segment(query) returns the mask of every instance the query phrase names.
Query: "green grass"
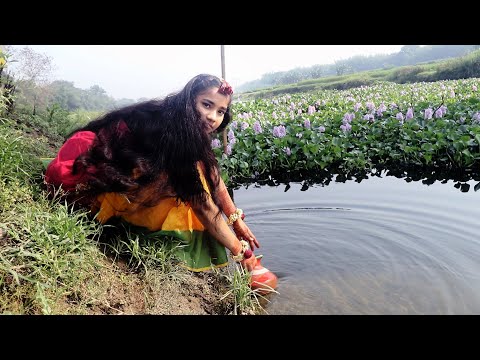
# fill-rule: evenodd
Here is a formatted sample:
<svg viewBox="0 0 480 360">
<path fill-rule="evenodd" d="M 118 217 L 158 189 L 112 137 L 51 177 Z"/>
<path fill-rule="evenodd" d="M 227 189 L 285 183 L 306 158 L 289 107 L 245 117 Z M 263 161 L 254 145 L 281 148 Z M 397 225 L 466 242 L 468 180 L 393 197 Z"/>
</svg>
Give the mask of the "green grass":
<svg viewBox="0 0 480 360">
<path fill-rule="evenodd" d="M 233 306 L 231 313 L 235 315 L 263 313 L 268 313 L 262 304 L 269 301 L 265 296 L 261 295 L 256 291 L 251 289 L 250 284 L 250 274 L 244 269 L 240 265 L 234 264 L 233 267 L 227 267 L 228 272 L 223 275 L 227 280 L 230 285 L 230 287 L 227 292 L 223 295 L 221 299 L 232 299 Z M 271 292 L 276 292 L 273 288 Z"/>
</svg>

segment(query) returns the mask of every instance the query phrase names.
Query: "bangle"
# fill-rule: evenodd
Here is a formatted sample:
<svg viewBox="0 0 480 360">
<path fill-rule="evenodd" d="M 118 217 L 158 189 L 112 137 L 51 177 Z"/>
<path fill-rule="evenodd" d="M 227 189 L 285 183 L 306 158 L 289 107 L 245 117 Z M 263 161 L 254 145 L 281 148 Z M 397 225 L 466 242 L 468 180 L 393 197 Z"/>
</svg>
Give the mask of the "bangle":
<svg viewBox="0 0 480 360">
<path fill-rule="evenodd" d="M 249 245 L 245 240 L 241 240 L 240 242 L 241 246 L 241 250 L 238 255 L 233 255 L 233 253 L 230 254 L 232 259 L 237 262 L 241 262 L 242 260 L 247 259 L 251 257 L 253 253 L 250 249 Z"/>
<path fill-rule="evenodd" d="M 231 225 L 240 218 L 241 218 L 243 214 L 243 210 L 239 208 L 237 208 L 234 213 L 233 213 L 229 216 L 227 221 L 227 225 Z"/>
</svg>

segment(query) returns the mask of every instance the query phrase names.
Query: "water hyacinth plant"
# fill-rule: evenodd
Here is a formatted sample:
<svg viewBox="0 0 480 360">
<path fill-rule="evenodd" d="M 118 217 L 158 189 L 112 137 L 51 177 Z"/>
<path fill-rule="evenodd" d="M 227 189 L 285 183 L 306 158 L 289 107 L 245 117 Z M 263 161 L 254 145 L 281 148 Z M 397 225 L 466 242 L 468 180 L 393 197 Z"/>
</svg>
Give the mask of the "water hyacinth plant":
<svg viewBox="0 0 480 360">
<path fill-rule="evenodd" d="M 399 167 L 410 168 L 414 167 L 431 168 L 443 171 L 469 171 L 476 174 L 480 157 L 480 94 L 478 90 L 480 79 L 471 78 L 461 80 L 406 84 L 382 83 L 341 91 L 335 90 L 280 96 L 274 98 L 235 102 L 232 106 L 235 121 L 228 128 L 228 150 L 226 155 L 217 140 L 212 146 L 230 180 L 240 182 L 271 177 L 298 181 L 322 172 L 334 173 L 346 175 L 357 172 Z"/>
</svg>

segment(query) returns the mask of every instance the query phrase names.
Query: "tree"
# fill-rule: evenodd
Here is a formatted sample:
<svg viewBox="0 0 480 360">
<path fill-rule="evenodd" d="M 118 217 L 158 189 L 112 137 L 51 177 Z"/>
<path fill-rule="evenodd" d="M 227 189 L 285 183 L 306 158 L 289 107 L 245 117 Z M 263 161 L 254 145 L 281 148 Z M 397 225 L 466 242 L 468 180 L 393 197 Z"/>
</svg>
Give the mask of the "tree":
<svg viewBox="0 0 480 360">
<path fill-rule="evenodd" d="M 8 49 L 13 62 L 17 63 L 12 66 L 12 74 L 16 80 L 17 88 L 22 96 L 22 100 L 27 104 L 33 104 L 33 114 L 35 115 L 37 107 L 42 105 L 46 107 L 50 93 L 47 87 L 51 79 L 54 68 L 52 58 L 44 54 L 38 53 L 27 46 L 20 49 L 16 49 L 10 46 Z"/>
<path fill-rule="evenodd" d="M 15 49 L 10 46 L 9 48 L 13 61 L 18 63 L 11 69 L 17 81 L 30 81 L 38 85 L 44 85 L 49 83 L 54 69 L 54 66 L 52 62 L 52 58 L 44 54 L 37 53 L 32 49 L 27 46 L 21 49 Z"/>
<path fill-rule="evenodd" d="M 336 71 L 336 75 L 339 76 L 345 75 L 353 72 L 353 70 L 349 64 L 345 61 L 336 61 L 335 63 Z"/>
</svg>

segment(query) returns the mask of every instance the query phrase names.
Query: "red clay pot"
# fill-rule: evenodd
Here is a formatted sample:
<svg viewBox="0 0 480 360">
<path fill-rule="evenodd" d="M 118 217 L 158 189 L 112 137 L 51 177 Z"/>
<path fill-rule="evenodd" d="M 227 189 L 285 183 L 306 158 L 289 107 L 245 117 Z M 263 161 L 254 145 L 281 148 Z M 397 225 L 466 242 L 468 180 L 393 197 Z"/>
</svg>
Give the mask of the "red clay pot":
<svg viewBox="0 0 480 360">
<path fill-rule="evenodd" d="M 275 289 L 277 288 L 278 279 L 276 275 L 272 272 L 266 268 L 261 265 L 261 260 L 262 256 L 260 255 L 257 259 L 256 265 L 251 273 L 251 283 L 250 285 L 253 290 L 262 295 L 270 293 Z"/>
</svg>

